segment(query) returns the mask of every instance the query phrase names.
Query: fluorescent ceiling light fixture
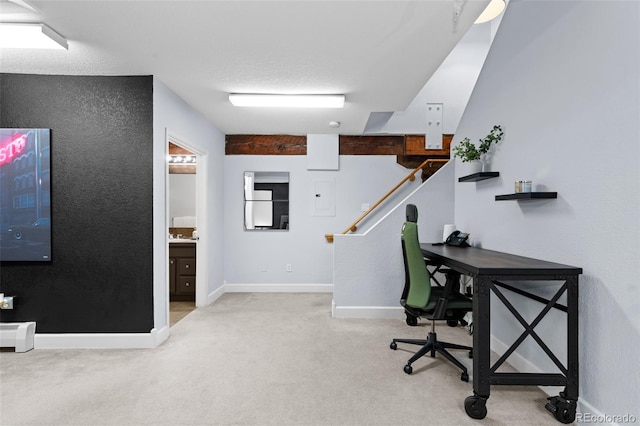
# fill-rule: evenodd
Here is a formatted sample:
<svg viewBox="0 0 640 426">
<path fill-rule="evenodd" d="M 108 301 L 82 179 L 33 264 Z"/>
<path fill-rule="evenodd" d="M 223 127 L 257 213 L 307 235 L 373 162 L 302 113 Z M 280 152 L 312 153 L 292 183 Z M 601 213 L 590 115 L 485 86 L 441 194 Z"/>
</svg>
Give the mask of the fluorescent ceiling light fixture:
<svg viewBox="0 0 640 426">
<path fill-rule="evenodd" d="M 0 23 L 0 48 L 26 48 L 49 49 L 68 49 L 67 40 L 45 24 L 41 23 Z"/>
<path fill-rule="evenodd" d="M 475 22 L 476 25 L 482 23 L 487 22 L 495 18 L 502 13 L 505 7 L 505 0 L 492 0 Z"/>
<path fill-rule="evenodd" d="M 274 94 L 229 94 L 229 100 L 234 106 L 241 107 L 270 107 L 293 108 L 343 108 L 346 96 L 339 94 L 316 94 L 296 95 Z"/>
</svg>

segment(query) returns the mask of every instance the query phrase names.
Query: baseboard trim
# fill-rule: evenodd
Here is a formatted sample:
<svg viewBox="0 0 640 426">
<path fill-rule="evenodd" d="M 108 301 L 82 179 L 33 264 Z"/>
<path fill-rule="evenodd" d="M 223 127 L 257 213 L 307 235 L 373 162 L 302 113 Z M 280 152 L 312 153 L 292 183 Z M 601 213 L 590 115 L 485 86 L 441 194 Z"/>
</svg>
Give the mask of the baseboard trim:
<svg viewBox="0 0 640 426">
<path fill-rule="evenodd" d="M 155 348 L 161 344 L 169 338 L 169 327 L 166 326 L 159 330 L 153 329 L 148 333 L 80 333 L 48 334 L 36 333 L 34 337 L 34 349 L 122 349 L 145 348 Z"/>
<path fill-rule="evenodd" d="M 404 318 L 404 309 L 401 307 L 373 306 L 336 306 L 334 301 L 332 301 L 332 318 L 349 318 L 372 319 L 400 319 Z"/>
<path fill-rule="evenodd" d="M 279 293 L 333 293 L 333 284 L 234 284 L 224 283 L 224 292 L 229 293 L 235 293 L 254 292 L 258 293 L 262 292 Z"/>
<path fill-rule="evenodd" d="M 618 415 L 608 415 L 598 410 L 591 404 L 579 397 L 576 418 L 576 424 L 585 424 L 589 423 L 600 424 L 607 424 L 613 426 L 622 426 L 623 424 L 636 423 L 637 417 L 632 414 L 627 413 Z M 613 420 L 619 420 L 619 423 Z"/>
<path fill-rule="evenodd" d="M 508 359 L 508 363 L 519 372 L 530 372 L 541 373 L 544 371 L 524 357 L 515 352 L 513 352 Z M 503 342 L 492 335 L 491 338 L 491 350 L 499 354 L 506 352 L 510 347 Z M 537 386 L 545 393 L 550 396 L 558 395 L 559 390 L 562 390 L 562 387 L 544 386 Z"/>
<path fill-rule="evenodd" d="M 154 348 L 159 346 L 170 337 L 169 326 L 165 326 L 158 330 L 154 329 L 147 333 L 72 333 L 52 334 L 36 333 L 34 337 L 34 349 L 115 349 Z M 240 292 L 278 292 L 301 293 L 333 293 L 333 284 L 224 284 L 212 292 L 207 297 L 207 305 L 213 303 L 225 293 Z"/>
<path fill-rule="evenodd" d="M 519 372 L 526 372 L 543 373 L 544 371 L 527 359 L 515 352 L 509 356 L 508 363 Z M 577 409 L 579 424 L 582 423 L 582 415 L 579 413 L 588 414 L 590 418 L 605 418 L 604 414 L 595 408 L 593 405 L 586 401 L 581 397 L 579 397 L 578 402 Z M 501 354 L 508 350 L 509 346 L 492 335 L 491 338 L 491 350 L 497 353 Z M 549 396 L 557 396 L 565 387 L 543 386 L 538 386 L 543 392 Z"/>
<path fill-rule="evenodd" d="M 216 289 L 207 296 L 207 305 L 209 305 L 214 302 L 218 299 L 223 295 L 224 295 L 225 291 L 224 285 L 222 285 Z"/>
</svg>

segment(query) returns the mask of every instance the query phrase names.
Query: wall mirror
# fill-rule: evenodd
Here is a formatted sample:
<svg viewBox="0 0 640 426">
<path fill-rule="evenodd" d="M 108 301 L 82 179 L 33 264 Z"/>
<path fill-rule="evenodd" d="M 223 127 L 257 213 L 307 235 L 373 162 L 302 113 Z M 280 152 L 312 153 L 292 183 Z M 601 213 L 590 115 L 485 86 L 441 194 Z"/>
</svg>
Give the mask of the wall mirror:
<svg viewBox="0 0 640 426">
<path fill-rule="evenodd" d="M 289 172 L 266 172 L 246 171 L 244 175 L 244 230 L 289 230 Z"/>
</svg>

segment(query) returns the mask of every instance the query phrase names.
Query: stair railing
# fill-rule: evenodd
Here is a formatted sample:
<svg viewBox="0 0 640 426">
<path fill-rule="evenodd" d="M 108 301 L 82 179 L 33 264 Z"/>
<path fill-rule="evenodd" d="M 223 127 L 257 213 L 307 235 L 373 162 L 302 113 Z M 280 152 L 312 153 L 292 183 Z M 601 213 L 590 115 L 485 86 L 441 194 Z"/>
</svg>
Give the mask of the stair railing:
<svg viewBox="0 0 640 426">
<path fill-rule="evenodd" d="M 416 173 L 424 168 L 428 163 L 437 162 L 442 162 L 446 163 L 450 159 L 427 159 L 403 179 L 393 188 L 389 191 L 368 210 L 362 214 L 359 218 L 343 231 L 342 234 L 346 234 L 349 232 L 356 232 L 358 224 L 398 189 L 405 183 L 408 181 L 414 181 Z M 334 234 L 325 234 L 325 238 L 329 243 L 333 243 L 334 238 Z"/>
</svg>

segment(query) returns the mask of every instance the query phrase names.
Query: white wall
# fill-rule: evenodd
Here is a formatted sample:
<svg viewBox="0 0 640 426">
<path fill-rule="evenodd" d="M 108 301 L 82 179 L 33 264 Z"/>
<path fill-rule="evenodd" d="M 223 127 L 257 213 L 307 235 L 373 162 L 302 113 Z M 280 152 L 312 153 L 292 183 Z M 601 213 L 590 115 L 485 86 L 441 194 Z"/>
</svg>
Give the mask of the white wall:
<svg viewBox="0 0 640 426">
<path fill-rule="evenodd" d="M 397 165 L 395 156 L 340 156 L 340 171 L 307 171 L 307 156 L 280 156 L 229 155 L 225 157 L 224 234 L 225 257 L 224 264 L 226 286 L 228 290 L 256 289 L 255 284 L 266 289 L 275 289 L 274 285 L 298 286 L 333 285 L 333 247 L 324 238 L 325 233 L 340 233 L 362 214 L 360 210 L 362 203 L 374 203 L 411 171 Z M 290 229 L 286 231 L 245 231 L 243 227 L 243 175 L 244 171 L 288 171 L 290 175 Z M 335 179 L 336 197 L 336 216 L 313 216 L 314 191 L 313 181 L 325 179 Z M 409 191 L 417 186 L 418 180 L 407 185 L 404 191 Z M 286 264 L 292 264 L 292 272 L 286 272 Z"/>
<path fill-rule="evenodd" d="M 406 219 L 406 204 L 415 204 L 418 209 L 419 240 L 427 242 L 441 242 L 444 224 L 451 223 L 454 214 L 453 163 L 448 163 L 429 179 L 397 204 L 385 217 L 364 234 L 336 235 L 334 243 L 334 283 L 333 316 L 366 318 L 379 317 L 403 317 L 403 310 L 399 302 L 405 282 L 404 271 L 400 238 L 402 225 Z"/>
<path fill-rule="evenodd" d="M 580 279 L 580 412 L 620 416 L 629 413 L 640 419 L 639 389 L 640 381 L 636 363 L 640 348 L 640 287 L 637 282 L 640 254 L 640 105 L 640 3 L 621 1 L 597 2 L 569 1 L 513 1 L 508 7 L 459 127 L 455 142 L 468 135 L 473 141 L 484 136 L 495 123 L 503 126 L 505 138 L 493 157 L 492 169 L 500 172 L 500 178 L 475 184 L 455 183 L 455 222 L 484 247 L 582 267 L 584 272 Z M 536 190 L 558 191 L 558 199 L 526 202 L 494 201 L 495 194 L 512 193 L 515 179 L 532 179 Z M 518 331 L 514 321 L 501 321 L 498 314 L 492 323 L 492 335 L 505 343 Z M 554 346 L 562 347 L 563 334 L 554 323 L 541 326 Z M 540 368 L 546 365 L 544 357 L 532 357 L 526 347 L 523 356 Z"/>
<path fill-rule="evenodd" d="M 198 176 L 208 177 L 206 184 L 206 198 L 198 200 L 207 212 L 206 217 L 198 217 L 199 236 L 201 240 L 198 244 L 198 258 L 207 260 L 209 271 L 203 283 L 198 282 L 197 287 L 204 283 L 208 295 L 213 294 L 223 285 L 223 267 L 222 232 L 224 219 L 222 210 L 219 206 L 223 196 L 224 135 L 168 88 L 164 83 L 154 78 L 154 261 L 154 322 L 156 330 L 168 325 L 167 310 L 168 284 L 167 209 L 167 182 L 168 168 L 166 160 L 168 152 L 166 137 L 167 129 L 174 135 L 178 135 L 181 141 L 189 143 L 189 147 L 201 154 L 198 165 Z"/>
<path fill-rule="evenodd" d="M 443 103 L 443 121 L 442 132 L 448 134 L 455 134 L 459 122 L 470 96 L 477 78 L 481 70 L 492 40 L 492 25 L 496 25 L 494 20 L 480 25 L 473 25 L 447 57 L 407 108 L 403 111 L 395 112 L 386 124 L 382 125 L 379 129 L 370 129 L 382 133 L 425 133 L 427 126 L 427 103 Z"/>
</svg>

